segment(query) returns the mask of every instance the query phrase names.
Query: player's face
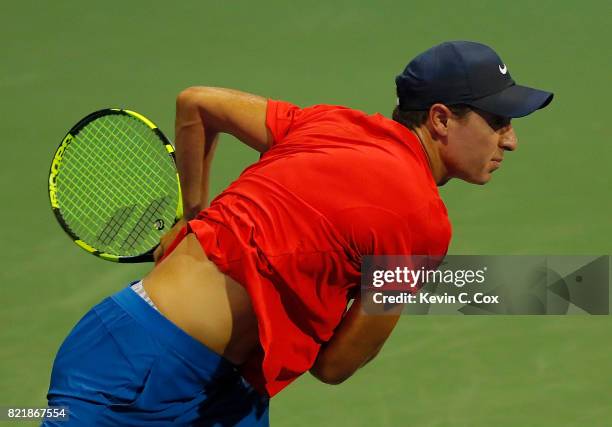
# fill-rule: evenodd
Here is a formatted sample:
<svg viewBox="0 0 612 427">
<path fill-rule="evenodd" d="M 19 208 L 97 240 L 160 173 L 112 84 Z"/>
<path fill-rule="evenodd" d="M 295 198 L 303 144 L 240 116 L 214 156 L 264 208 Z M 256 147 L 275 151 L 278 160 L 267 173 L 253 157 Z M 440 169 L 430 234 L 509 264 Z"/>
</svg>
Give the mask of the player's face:
<svg viewBox="0 0 612 427">
<path fill-rule="evenodd" d="M 473 110 L 461 119 L 455 118 L 448 121 L 448 141 L 442 153 L 451 176 L 456 177 L 475 184 L 486 184 L 491 178 L 491 173 L 500 167 L 506 151 L 512 151 L 516 149 L 517 141 L 510 119 L 477 110 Z"/>
</svg>

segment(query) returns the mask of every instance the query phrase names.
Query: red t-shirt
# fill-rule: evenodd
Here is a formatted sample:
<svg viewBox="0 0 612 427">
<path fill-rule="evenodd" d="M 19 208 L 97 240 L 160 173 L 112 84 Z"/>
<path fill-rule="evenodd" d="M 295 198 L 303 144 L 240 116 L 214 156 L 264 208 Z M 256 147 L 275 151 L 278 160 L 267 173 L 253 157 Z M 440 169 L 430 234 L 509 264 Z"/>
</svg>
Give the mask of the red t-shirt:
<svg viewBox="0 0 612 427">
<path fill-rule="evenodd" d="M 321 344 L 329 340 L 345 312 L 349 292 L 359 286 L 361 257 L 365 255 L 446 255 L 451 233 L 446 208 L 441 200 L 424 151 L 417 137 L 403 126 L 378 114 L 370 115 L 340 106 L 318 105 L 302 109 L 290 103 L 268 100 L 266 124 L 273 137 L 273 146 L 266 152 L 188 225 L 195 232 L 206 254 L 221 270 L 243 285 L 249 293 L 258 321 L 261 349 L 242 368 L 243 375 L 260 391 L 272 396 L 310 368 L 314 362 Z M 185 229 L 170 247 L 169 253 L 185 234 Z"/>
</svg>

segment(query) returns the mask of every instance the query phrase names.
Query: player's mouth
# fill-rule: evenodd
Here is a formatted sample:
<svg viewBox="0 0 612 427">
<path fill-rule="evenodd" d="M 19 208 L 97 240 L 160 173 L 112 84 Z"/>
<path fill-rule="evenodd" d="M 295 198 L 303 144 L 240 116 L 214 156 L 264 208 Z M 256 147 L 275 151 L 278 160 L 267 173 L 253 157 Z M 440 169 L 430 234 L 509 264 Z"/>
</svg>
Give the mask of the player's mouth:
<svg viewBox="0 0 612 427">
<path fill-rule="evenodd" d="M 497 169 L 501 166 L 501 162 L 504 160 L 501 158 L 496 158 L 491 160 L 495 169 Z"/>
</svg>

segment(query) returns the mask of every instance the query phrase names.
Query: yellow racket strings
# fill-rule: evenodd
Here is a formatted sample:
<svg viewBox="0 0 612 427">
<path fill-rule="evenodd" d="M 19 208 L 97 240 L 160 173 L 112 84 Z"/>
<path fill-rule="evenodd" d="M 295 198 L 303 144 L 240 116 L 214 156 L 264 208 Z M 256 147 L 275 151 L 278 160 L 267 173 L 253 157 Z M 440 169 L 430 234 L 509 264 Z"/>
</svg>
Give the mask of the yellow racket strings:
<svg viewBox="0 0 612 427">
<path fill-rule="evenodd" d="M 57 196 L 62 215 L 69 226 L 78 237 L 100 251 L 125 256 L 138 255 L 158 244 L 160 235 L 174 222 L 178 200 L 175 167 L 166 149 L 155 132 L 139 120 L 131 116 L 120 114 L 113 114 L 100 117 L 86 125 L 76 136 L 65 153 L 57 180 Z"/>
</svg>

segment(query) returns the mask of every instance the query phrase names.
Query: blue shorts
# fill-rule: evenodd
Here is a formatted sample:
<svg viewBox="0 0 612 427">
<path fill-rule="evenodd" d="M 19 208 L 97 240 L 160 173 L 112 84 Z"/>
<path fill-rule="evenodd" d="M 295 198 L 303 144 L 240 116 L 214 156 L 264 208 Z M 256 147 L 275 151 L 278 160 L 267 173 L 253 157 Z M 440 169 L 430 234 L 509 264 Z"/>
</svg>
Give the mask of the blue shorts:
<svg viewBox="0 0 612 427">
<path fill-rule="evenodd" d="M 68 406 L 70 413 L 69 421 L 43 422 L 44 426 L 232 426 L 268 426 L 268 398 L 260 395 L 243 379 L 232 364 L 197 341 L 164 317 L 128 287 L 93 307 L 77 324 L 60 347 L 53 366 L 48 397 L 49 406 Z"/>
</svg>

